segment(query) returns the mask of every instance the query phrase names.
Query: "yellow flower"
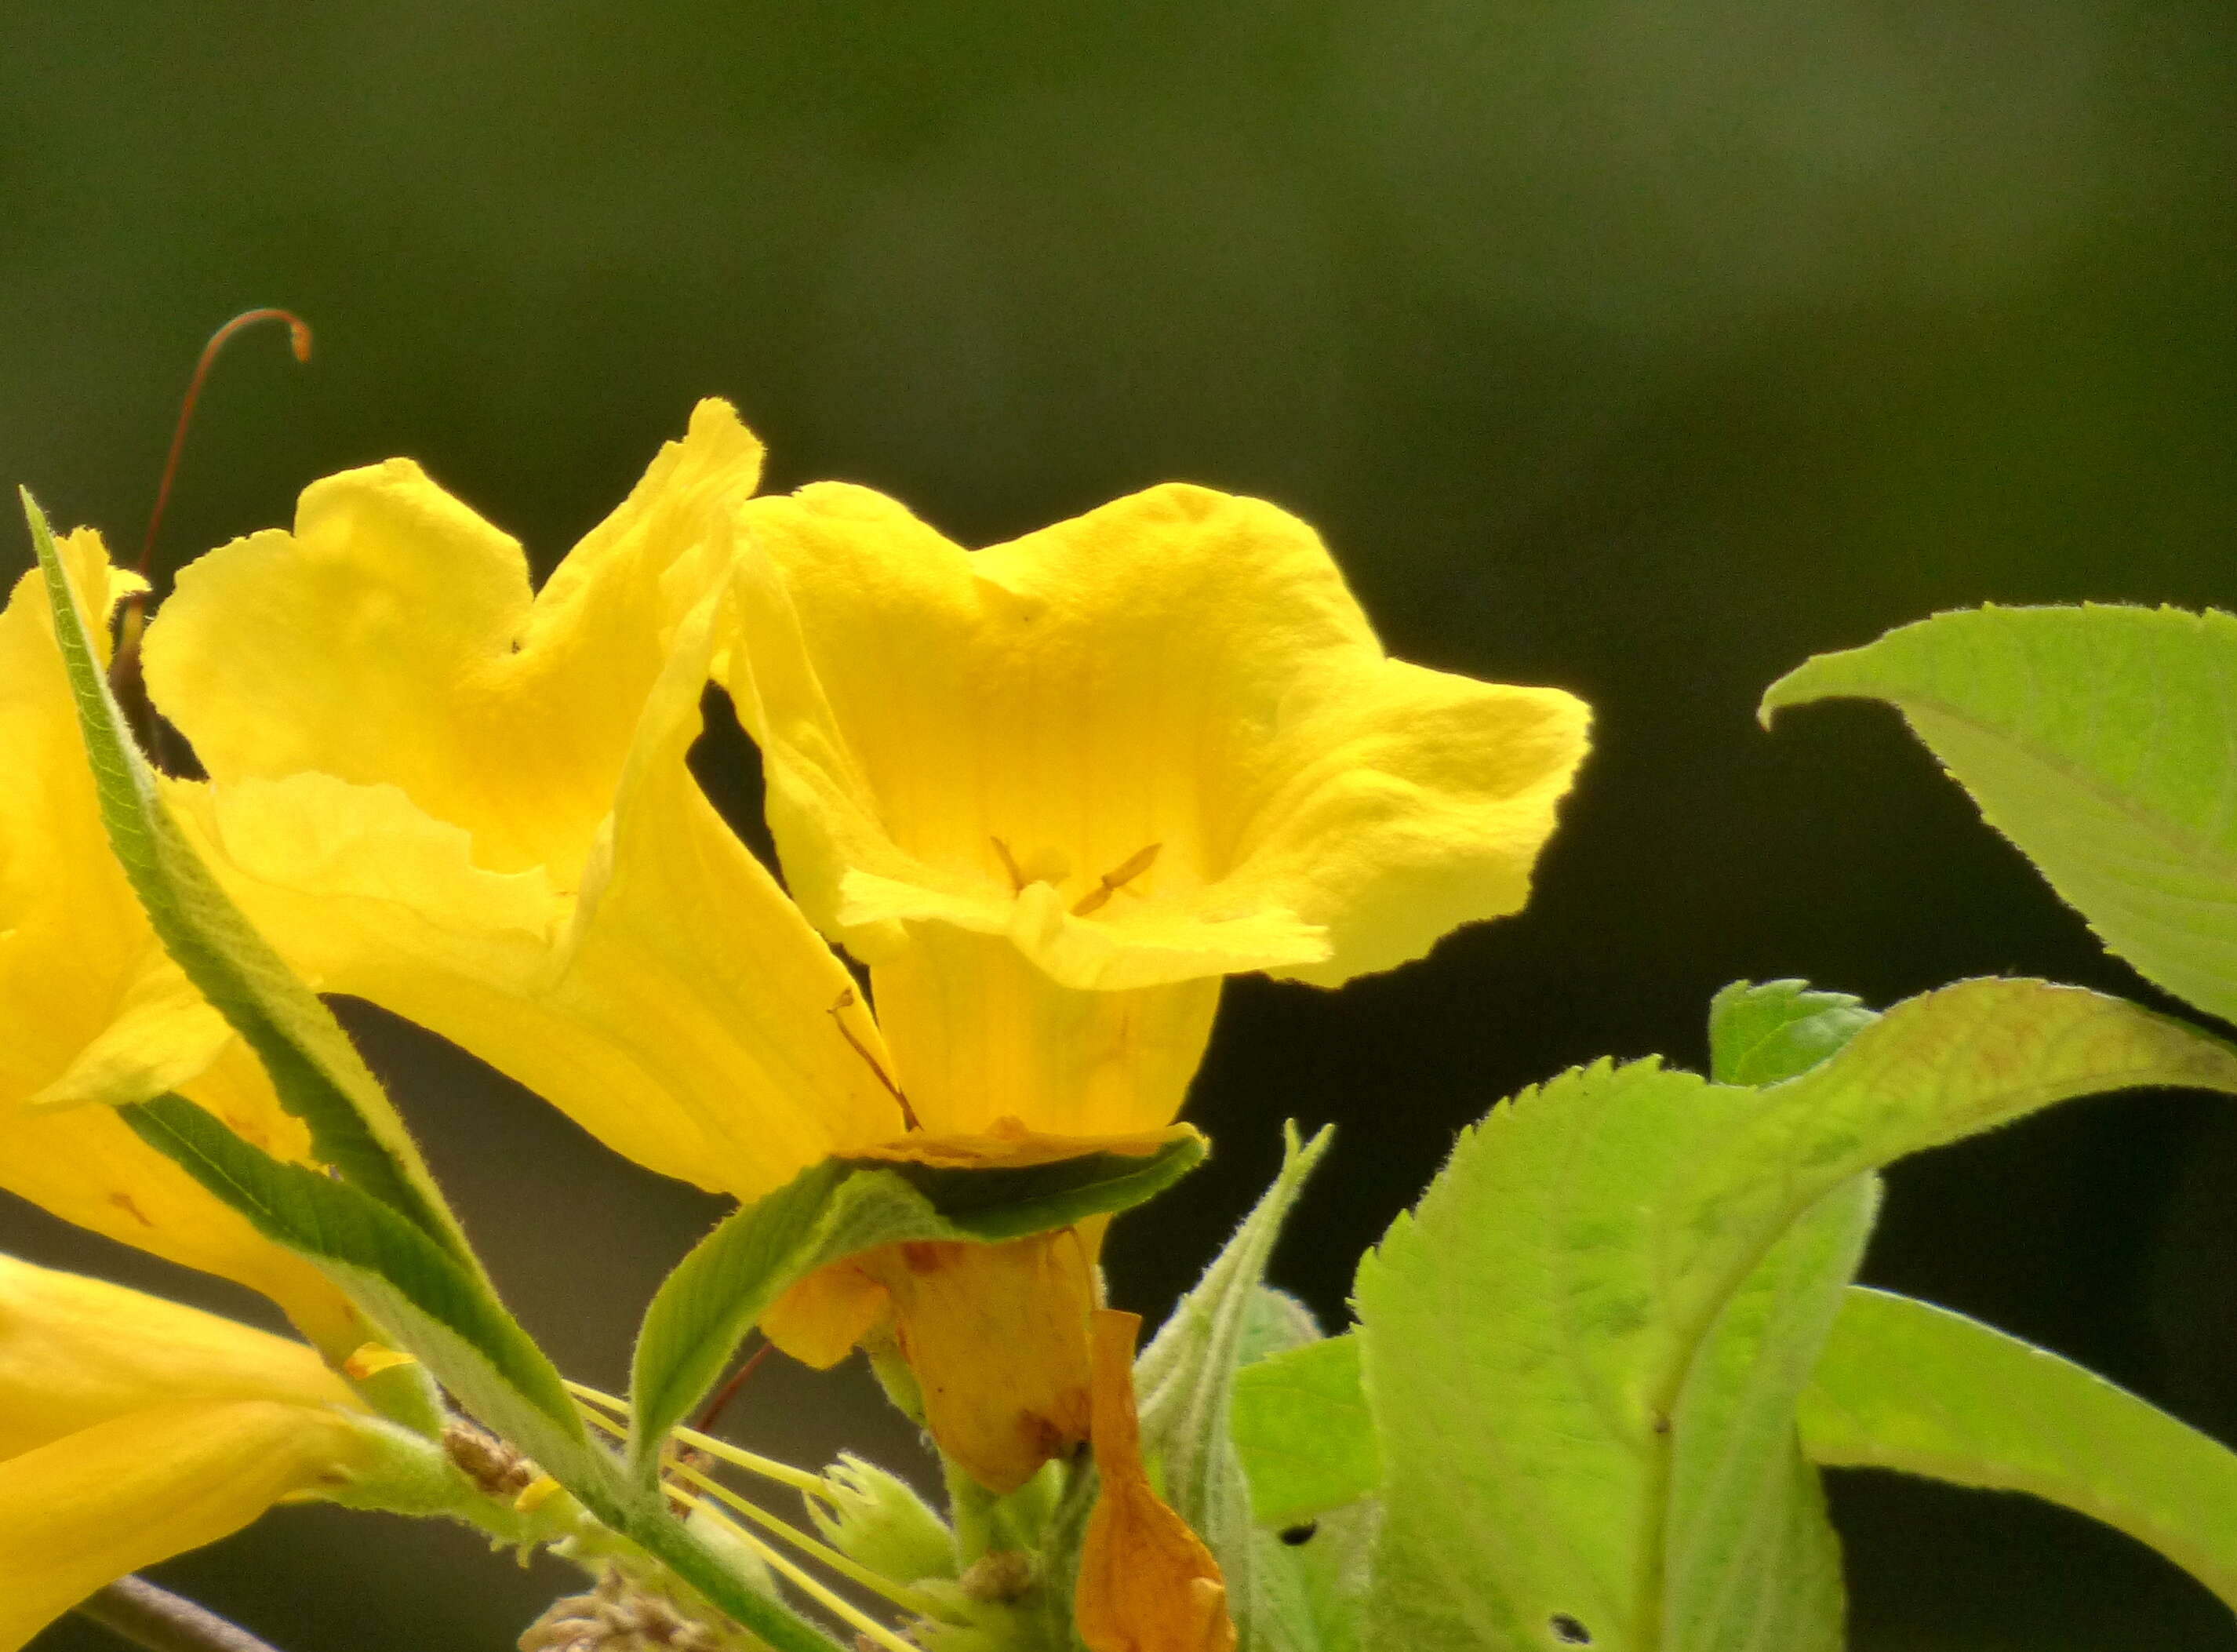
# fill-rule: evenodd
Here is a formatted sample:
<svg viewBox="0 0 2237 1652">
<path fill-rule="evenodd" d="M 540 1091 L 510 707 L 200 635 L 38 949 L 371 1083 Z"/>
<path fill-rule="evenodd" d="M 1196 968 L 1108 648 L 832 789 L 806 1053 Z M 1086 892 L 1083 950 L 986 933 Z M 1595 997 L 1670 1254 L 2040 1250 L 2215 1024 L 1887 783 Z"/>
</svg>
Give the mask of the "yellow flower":
<svg viewBox="0 0 2237 1652">
<path fill-rule="evenodd" d="M 303 1332 L 339 1359 L 364 1339 L 364 1331 L 341 1292 L 308 1265 L 256 1234 L 245 1221 L 132 1133 L 109 1107 L 180 1089 L 275 1155 L 303 1160 L 310 1149 L 306 1127 L 282 1111 L 260 1067 L 163 952 L 108 847 L 43 591 L 35 572 L 19 581 L 0 618 L 0 1186 L 66 1219 L 170 1259 L 244 1282 L 278 1300 Z M 63 558 L 88 614 L 103 616 L 141 580 L 111 567 L 98 535 L 82 529 L 61 541 Z"/>
<path fill-rule="evenodd" d="M 1587 709 L 1565 692 L 1489 684 L 1389 659 L 1316 535 L 1274 506 L 1190 486 L 1160 486 L 1006 545 L 967 552 L 870 490 L 827 484 L 742 508 L 736 639 L 723 673 L 763 756 L 770 820 L 792 891 L 820 928 L 866 963 L 893 1072 L 929 1140 L 1022 1126 L 1046 1135 L 1139 1137 L 1176 1116 L 1206 1041 L 1224 975 L 1257 969 L 1328 986 L 1415 957 L 1456 925 L 1514 911 L 1586 745 Z M 1018 1254 L 907 1246 L 854 1265 L 892 1296 L 937 1436 L 987 1483 L 1006 1487 L 1079 1434 L 1088 1404 L 1091 1234 Z M 804 1357 L 828 1358 L 875 1303 L 842 1272 L 796 1291 L 763 1328 Z M 1021 1357 L 1028 1324 L 1041 1325 L 1033 1359 Z"/>
<path fill-rule="evenodd" d="M 219 549 L 188 567 L 148 631 L 143 660 L 152 696 L 191 741 L 211 783 L 173 788 L 173 805 L 257 924 L 320 988 L 366 997 L 438 1031 L 556 1102 L 617 1150 L 660 1172 L 744 1199 L 759 1197 L 843 1143 L 898 1133 L 897 1108 L 828 1014 L 852 981 L 702 796 L 688 769 L 728 573 L 727 520 L 757 479 L 762 449 L 724 404 L 707 402 L 620 509 L 582 541 L 533 597 L 522 549 L 402 459 L 322 479 L 304 492 L 294 532 L 261 532 Z"/>
<path fill-rule="evenodd" d="M 227 1536 L 277 1502 L 337 1485 L 375 1454 L 377 1429 L 352 1391 L 309 1347 L 101 1281 L 49 1271 L 0 1255 L 0 1652 L 16 1652 L 41 1629 L 98 1588 L 139 1568 Z"/>
<path fill-rule="evenodd" d="M 871 967 L 880 1020 L 927 1131 L 970 1131 L 1011 1114 L 1043 1131 L 1135 1132 L 1171 1119 L 1200 1055 L 1223 975 L 1257 969 L 1328 987 L 1419 956 L 1455 926 L 1514 911 L 1586 744 L 1587 708 L 1562 691 L 1495 685 L 1389 660 L 1311 530 L 1268 504 L 1182 486 L 1159 486 L 1006 545 L 967 552 L 874 492 L 830 484 L 745 507 L 740 625 L 729 683 L 765 757 L 771 820 L 793 893 L 819 927 Z"/>
<path fill-rule="evenodd" d="M 1564 694 L 1494 687 L 1389 662 L 1310 532 L 1268 506 L 1163 488 L 1006 547 L 965 553 L 875 495 L 844 487 L 750 501 L 761 452 L 724 406 L 706 403 L 617 514 L 578 546 L 532 600 L 520 551 L 403 462 L 327 479 L 306 492 L 294 531 L 236 541 L 187 570 L 147 638 L 148 683 L 212 776 L 180 803 L 259 923 L 322 988 L 366 996 L 439 1031 L 546 1096 L 617 1149 L 656 1169 L 749 1199 L 831 1153 L 1009 1164 L 1099 1150 L 1146 1153 L 1165 1136 L 1204 1048 L 1223 973 L 1261 968 L 1327 983 L 1415 956 L 1454 924 L 1514 909 L 1583 743 L 1583 709 Z M 826 1272 L 790 1295 L 764 1328 L 800 1355 L 827 1364 L 889 1315 L 944 1448 L 986 1484 L 1006 1490 L 1087 1431 L 1095 1228 L 1001 1246 L 899 1246 Z M 728 683 L 763 751 L 785 870 L 810 915 L 873 966 L 874 1021 L 830 950 L 700 795 L 686 763 L 709 671 Z"/>
</svg>

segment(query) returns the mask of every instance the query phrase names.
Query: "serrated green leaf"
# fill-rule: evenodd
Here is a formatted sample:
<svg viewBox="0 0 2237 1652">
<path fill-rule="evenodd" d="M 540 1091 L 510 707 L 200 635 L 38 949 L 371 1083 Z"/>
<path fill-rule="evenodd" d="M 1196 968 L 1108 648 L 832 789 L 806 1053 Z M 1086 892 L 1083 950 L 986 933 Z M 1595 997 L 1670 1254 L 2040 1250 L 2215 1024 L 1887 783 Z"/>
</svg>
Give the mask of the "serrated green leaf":
<svg viewBox="0 0 2237 1652">
<path fill-rule="evenodd" d="M 557 1371 L 472 1273 L 395 1210 L 349 1184 L 276 1159 L 240 1139 L 206 1110 L 181 1097 L 169 1095 L 118 1111 L 134 1131 L 245 1216 L 263 1236 L 309 1259 L 339 1282 L 371 1317 L 393 1332 L 474 1416 L 534 1457 L 554 1476 L 571 1482 L 600 1472 L 605 1460 L 589 1445 L 582 1424 Z"/>
<path fill-rule="evenodd" d="M 1793 1413 L 1864 1252 L 1877 1207 L 1877 1178 L 1860 1177 L 1834 1190 L 1789 1229 L 1725 1305 L 1688 1369 L 1673 1418 L 1663 1646 L 1670 1652 L 1720 1652 L 1739 1647 L 1779 1648 L 1782 1652 L 1837 1652 L 1843 1642 L 1844 1603 L 1839 1545 L 1827 1515 L 1818 1477 L 1798 1445 Z"/>
<path fill-rule="evenodd" d="M 1800 1077 L 1761 1089 L 1718 1085 L 1648 1062 L 1576 1070 L 1499 1107 L 1465 1137 L 1427 1196 L 1361 1264 L 1356 1290 L 1365 1390 L 1382 1450 L 1385 1517 L 1369 1616 L 1369 1646 L 1407 1652 L 1557 1647 L 1579 1626 L 1600 1652 L 1666 1647 L 1677 1419 L 1687 1372 L 1726 1305 L 1796 1220 L 1844 1184 L 1901 1155 L 1970 1134 L 2069 1096 L 2150 1084 L 2237 1091 L 2237 1054 L 2214 1039 L 2118 1001 L 2032 981 L 1964 982 L 1897 1006 Z"/>
<path fill-rule="evenodd" d="M 921 1241 L 1000 1242 L 1130 1207 L 1153 1195 L 1202 1161 L 1205 1151 L 1200 1137 L 1178 1136 L 1147 1156 L 1097 1153 L 1026 1167 L 961 1169 L 882 1160 L 827 1160 L 808 1168 L 784 1186 L 732 1213 L 692 1251 L 661 1285 L 641 1325 L 633 1365 L 631 1465 L 640 1483 L 657 1474 L 661 1444 L 712 1387 L 752 1323 L 795 1281 L 832 1261 L 881 1246 Z"/>
<path fill-rule="evenodd" d="M 315 1154 L 353 1186 L 400 1213 L 472 1272 L 480 1268 L 390 1102 L 330 1012 L 233 905 L 169 815 L 159 796 L 157 777 L 138 749 L 100 667 L 99 653 L 63 567 L 47 519 L 26 491 L 22 494 L 105 826 L 114 850 L 166 951 L 254 1052 L 273 1081 L 283 1106 L 308 1126 Z"/>
<path fill-rule="evenodd" d="M 1181 1300 L 1137 1364 L 1145 1457 L 1162 1465 L 1166 1499 L 1211 1550 L 1223 1569 L 1241 1652 L 1312 1651 L 1322 1641 L 1293 1569 L 1251 1518 L 1250 1493 L 1231 1434 L 1233 1380 L 1269 1259 L 1290 1208 L 1333 1138 L 1330 1128 L 1301 1145 L 1294 1126 L 1284 1126 L 1284 1162 L 1274 1182 L 1194 1288 Z"/>
<path fill-rule="evenodd" d="M 2016 843 L 2112 949 L 2161 987 L 2226 1020 L 2237 1020 L 2237 619 L 2221 613 L 2089 605 L 1953 611 L 1901 628 L 1860 649 L 1814 657 L 1771 687 L 1761 715 L 1831 696 L 1889 700 L 1976 802 L 1988 822 Z"/>
<path fill-rule="evenodd" d="M 1234 1380 L 1232 1434 L 1250 1487 L 1254 1517 L 1264 1526 L 1287 1527 L 1376 1492 L 1380 1481 L 1380 1463 L 1373 1426 L 1361 1388 L 1358 1339 L 1351 1333 L 1314 1341 L 1238 1368 Z"/>
<path fill-rule="evenodd" d="M 1712 1000 L 1709 1019 L 1710 1076 L 1719 1083 L 1759 1086 L 1794 1078 L 1834 1053 L 1877 1016 L 1851 995 L 1815 989 L 1798 979 L 1761 983 L 1736 981 L 1719 990 Z"/>
<path fill-rule="evenodd" d="M 1851 1287 L 1798 1412 L 1804 1448 L 1821 1464 L 1893 1469 L 1969 1486 L 2029 1493 L 2102 1521 L 2159 1551 L 2237 1611 L 2237 1453 L 2078 1365 L 1952 1312 L 1883 1292 Z"/>
</svg>

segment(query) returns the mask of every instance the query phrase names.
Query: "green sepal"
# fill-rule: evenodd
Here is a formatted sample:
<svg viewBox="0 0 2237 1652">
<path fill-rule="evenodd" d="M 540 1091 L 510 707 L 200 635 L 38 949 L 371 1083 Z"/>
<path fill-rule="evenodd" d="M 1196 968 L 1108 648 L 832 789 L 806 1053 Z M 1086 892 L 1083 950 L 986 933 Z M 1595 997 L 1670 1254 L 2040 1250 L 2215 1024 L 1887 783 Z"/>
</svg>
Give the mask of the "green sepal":
<svg viewBox="0 0 2237 1652">
<path fill-rule="evenodd" d="M 47 520 L 27 491 L 22 496 L 109 843 L 162 945 L 191 981 L 251 1047 L 269 1075 L 283 1107 L 309 1127 L 313 1153 L 350 1183 L 398 1213 L 468 1270 L 479 1272 L 478 1263 L 390 1102 L 330 1011 L 254 928 L 208 870 L 161 799 L 156 775 L 137 747 L 101 667 L 99 651 L 65 572 Z"/>
<path fill-rule="evenodd" d="M 664 1280 L 646 1312 L 637 1339 L 632 1377 L 631 1469 L 640 1485 L 657 1476 L 662 1444 L 711 1389 L 749 1327 L 791 1284 L 832 1261 L 883 1245 L 925 1241 L 1000 1242 L 1125 1209 L 1153 1195 L 1202 1161 L 1205 1150 L 1200 1136 L 1180 1135 L 1143 1157 L 1100 1153 L 1033 1166 L 965 1169 L 874 1160 L 822 1161 L 724 1219 Z"/>
<path fill-rule="evenodd" d="M 117 1111 L 134 1132 L 240 1213 L 265 1237 L 308 1259 L 344 1288 L 370 1317 L 393 1332 L 475 1417 L 525 1451 L 572 1490 L 585 1476 L 610 1476 L 610 1460 L 591 1444 L 558 1372 L 476 1275 L 393 1208 L 348 1183 L 274 1158 L 234 1134 L 221 1121 L 184 1097 L 168 1095 Z"/>
<path fill-rule="evenodd" d="M 1180 1301 L 1138 1363 L 1136 1373 L 1145 1458 L 1161 1469 L 1165 1499 L 1209 1546 L 1222 1568 L 1241 1652 L 1310 1651 L 1323 1639 L 1287 1556 L 1252 1519 L 1251 1492 L 1232 1437 L 1232 1396 L 1237 1365 L 1254 1326 L 1264 1335 L 1262 1283 L 1269 1259 L 1291 1208 L 1334 1136 L 1328 1127 L 1303 1144 L 1293 1125 L 1286 1125 L 1283 1163 L 1275 1180 L 1195 1287 Z"/>
<path fill-rule="evenodd" d="M 2014 842 L 2116 953 L 2167 990 L 2225 1020 L 2237 1020 L 2237 619 L 2224 613 L 2089 605 L 2075 607 L 1994 608 L 1946 613 L 1900 628 L 1861 648 L 1815 657 L 1770 687 L 1760 715 L 1830 697 L 1869 697 L 1892 703 L 1997 829 Z"/>
<path fill-rule="evenodd" d="M 1976 1488 L 2026 1492 L 2103 1522 L 2157 1550 L 2237 1611 L 2237 1453 L 2082 1367 L 1957 1313 L 1891 1293 L 1851 1286 L 1798 1411 L 1803 1446 L 1821 1464 L 1891 1469 Z"/>
<path fill-rule="evenodd" d="M 1688 1378 L 1725 1312 L 1780 1239 L 1820 1200 L 1891 1159 L 1986 1129 L 2069 1096 L 2146 1085 L 2183 1085 L 2237 1093 L 2237 1052 L 2200 1033 L 2115 999 L 2028 981 L 1964 982 L 1897 1005 L 1799 1076 L 1760 1088 L 1715 1084 L 1648 1062 L 1578 1069 L 1501 1106 L 1466 1135 L 1428 1195 L 1361 1264 L 1356 1288 L 1364 1388 L 1381 1445 L 1384 1518 L 1369 1613 L 1369 1646 L 1418 1652 L 1547 1648 L 1580 1629 L 1600 1652 L 1674 1648 L 1716 1566 L 1686 1559 L 1686 1543 L 1738 1554 L 1739 1533 L 1673 1533 L 1678 1429 Z M 1805 1583 L 1726 1575 L 1733 1589 L 1808 1598 Z M 1796 1342 L 1765 1345 L 1791 1372 Z M 1734 1601 L 1726 1621 L 1745 1622 L 1757 1602 Z"/>
</svg>

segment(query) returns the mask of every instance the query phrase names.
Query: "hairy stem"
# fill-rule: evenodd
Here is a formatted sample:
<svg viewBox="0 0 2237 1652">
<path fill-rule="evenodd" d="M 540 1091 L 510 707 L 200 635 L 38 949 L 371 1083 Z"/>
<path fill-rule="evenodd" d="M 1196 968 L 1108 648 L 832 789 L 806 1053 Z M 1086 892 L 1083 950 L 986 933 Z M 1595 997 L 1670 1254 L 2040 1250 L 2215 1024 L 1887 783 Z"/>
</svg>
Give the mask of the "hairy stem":
<svg viewBox="0 0 2237 1652">
<path fill-rule="evenodd" d="M 135 1576 L 109 1584 L 75 1609 L 76 1614 L 102 1626 L 149 1652 L 274 1652 L 267 1643 L 203 1607 Z"/>
</svg>

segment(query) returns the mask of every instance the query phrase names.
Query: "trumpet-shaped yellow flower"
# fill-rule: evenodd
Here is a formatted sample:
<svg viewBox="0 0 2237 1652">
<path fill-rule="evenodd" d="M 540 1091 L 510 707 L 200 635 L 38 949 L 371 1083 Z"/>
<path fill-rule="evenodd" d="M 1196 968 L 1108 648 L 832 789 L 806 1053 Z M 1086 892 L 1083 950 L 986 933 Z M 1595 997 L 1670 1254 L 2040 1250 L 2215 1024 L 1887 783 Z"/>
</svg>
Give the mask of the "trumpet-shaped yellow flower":
<svg viewBox="0 0 2237 1652">
<path fill-rule="evenodd" d="M 258 922 L 321 988 L 366 996 L 436 1029 L 545 1095 L 612 1146 L 651 1167 L 749 1199 L 833 1153 L 1006 1164 L 1073 1151 L 1149 1151 L 1166 1133 L 1200 1056 L 1224 972 L 1265 968 L 1329 983 L 1416 955 L 1453 924 L 1513 909 L 1583 744 L 1583 710 L 1558 692 L 1495 688 L 1386 660 L 1317 540 L 1271 507 L 1192 490 L 1158 490 L 1007 547 L 967 554 L 861 489 L 752 501 L 760 448 L 713 402 L 533 599 L 519 550 L 401 462 L 314 485 L 294 531 L 239 540 L 188 569 L 147 638 L 148 683 L 212 776 L 180 803 Z M 921 1379 L 934 1432 L 986 1484 L 1006 1489 L 1087 1431 L 1093 1232 L 997 1247 L 903 1246 L 828 1271 L 791 1294 L 764 1327 L 802 1356 L 828 1362 L 885 1318 Z M 726 681 L 763 752 L 785 870 L 811 917 L 872 965 L 874 1021 L 828 948 L 700 795 L 685 763 L 709 671 Z"/>
<path fill-rule="evenodd" d="M 871 965 L 880 1019 L 927 1130 L 973 1130 L 1012 1115 L 1042 1131 L 1137 1132 L 1171 1119 L 1197 1066 L 1224 975 L 1257 969 L 1329 986 L 1416 957 L 1455 926 L 1514 911 L 1586 745 L 1587 709 L 1562 691 L 1490 684 L 1389 659 L 1311 530 L 1267 504 L 1180 486 L 1155 488 L 1009 544 L 967 552 L 871 491 L 828 484 L 747 506 L 730 688 L 765 757 L 771 821 L 793 892 L 819 927 Z"/>
<path fill-rule="evenodd" d="M 0 1256 L 0 1652 L 15 1652 L 42 1628 L 98 1588 L 141 1567 L 226 1536 L 251 1522 L 274 1503 L 337 1485 L 376 1453 L 377 1428 L 352 1390 L 308 1347 L 135 1292 Z"/>
<path fill-rule="evenodd" d="M 239 1280 L 274 1297 L 310 1338 L 339 1358 L 366 1334 L 340 1292 L 308 1265 L 256 1234 L 243 1219 L 133 1133 L 109 1107 L 181 1089 L 276 1156 L 303 1160 L 310 1148 L 305 1127 L 283 1112 L 257 1063 L 165 955 L 108 847 L 43 591 L 35 572 L 19 582 L 0 617 L 0 1186 L 64 1218 L 166 1258 Z M 111 566 L 98 536 L 83 529 L 61 542 L 63 558 L 87 613 L 102 616 L 142 581 Z"/>
</svg>

